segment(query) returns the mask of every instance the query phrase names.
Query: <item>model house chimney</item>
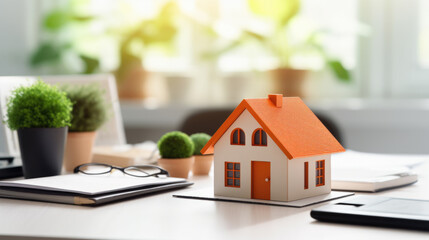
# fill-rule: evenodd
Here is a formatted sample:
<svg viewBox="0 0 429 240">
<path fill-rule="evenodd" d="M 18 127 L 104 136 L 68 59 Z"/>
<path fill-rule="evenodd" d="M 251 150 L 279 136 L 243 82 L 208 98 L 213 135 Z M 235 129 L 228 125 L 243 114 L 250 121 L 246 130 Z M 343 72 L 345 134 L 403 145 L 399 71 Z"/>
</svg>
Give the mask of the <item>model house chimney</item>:
<svg viewBox="0 0 429 240">
<path fill-rule="evenodd" d="M 271 102 L 278 108 L 281 108 L 282 106 L 283 95 L 281 94 L 269 94 L 268 97 Z"/>
</svg>

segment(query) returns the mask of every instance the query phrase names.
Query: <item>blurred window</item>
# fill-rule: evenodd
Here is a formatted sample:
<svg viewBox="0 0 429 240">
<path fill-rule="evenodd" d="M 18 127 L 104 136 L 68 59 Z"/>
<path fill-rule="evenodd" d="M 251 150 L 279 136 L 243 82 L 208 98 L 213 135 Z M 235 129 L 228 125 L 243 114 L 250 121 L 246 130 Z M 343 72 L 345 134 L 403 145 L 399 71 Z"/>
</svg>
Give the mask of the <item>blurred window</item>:
<svg viewBox="0 0 429 240">
<path fill-rule="evenodd" d="M 386 75 L 385 84 L 387 91 L 387 96 L 392 97 L 410 97 L 414 98 L 421 97 L 429 97 L 429 17 L 427 13 L 429 10 L 429 2 L 424 0 L 411 0 L 409 1 L 389 1 L 385 6 L 388 12 L 386 32 L 387 37 L 385 40 L 387 47 L 385 57 Z"/>
<path fill-rule="evenodd" d="M 357 60 L 357 43 L 359 31 L 358 16 L 358 0 L 301 0 L 300 10 L 296 17 L 292 18 L 286 27 L 287 37 L 285 41 L 290 45 L 293 52 L 290 62 L 291 67 L 319 70 L 325 66 L 324 56 L 313 48 L 306 46 L 306 41 L 315 41 L 323 47 L 325 53 L 342 61 L 346 68 L 351 69 L 355 68 Z M 240 30 L 249 30 L 270 36 L 273 27 L 261 18 L 257 16 L 250 10 L 246 0 L 237 0 L 233 1 L 219 0 L 219 18 L 215 29 L 220 37 L 219 42 L 224 45 L 240 36 Z M 218 61 L 218 67 L 220 71 L 225 72 L 263 70 L 274 68 L 279 64 L 278 58 L 259 42 L 251 39 L 239 40 L 238 46 L 221 55 Z"/>
<path fill-rule="evenodd" d="M 421 68 L 429 69 L 429 14 L 427 14 L 429 11 L 429 1 L 425 0 L 420 0 L 419 3 L 419 13 L 418 40 L 419 64 Z"/>
</svg>

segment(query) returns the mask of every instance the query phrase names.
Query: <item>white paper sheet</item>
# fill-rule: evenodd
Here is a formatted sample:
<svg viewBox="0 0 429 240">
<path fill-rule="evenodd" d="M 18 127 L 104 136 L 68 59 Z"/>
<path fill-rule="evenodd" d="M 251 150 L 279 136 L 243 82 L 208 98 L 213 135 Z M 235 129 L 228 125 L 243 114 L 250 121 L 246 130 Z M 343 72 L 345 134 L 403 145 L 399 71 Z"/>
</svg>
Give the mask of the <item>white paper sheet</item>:
<svg viewBox="0 0 429 240">
<path fill-rule="evenodd" d="M 146 186 L 185 181 L 185 179 L 177 178 L 164 178 L 148 177 L 142 178 L 123 175 L 98 175 L 70 174 L 68 175 L 63 175 L 48 177 L 10 181 L 0 181 L 0 187 L 19 187 L 31 189 L 58 191 L 81 194 L 92 195 L 100 194 Z"/>
</svg>

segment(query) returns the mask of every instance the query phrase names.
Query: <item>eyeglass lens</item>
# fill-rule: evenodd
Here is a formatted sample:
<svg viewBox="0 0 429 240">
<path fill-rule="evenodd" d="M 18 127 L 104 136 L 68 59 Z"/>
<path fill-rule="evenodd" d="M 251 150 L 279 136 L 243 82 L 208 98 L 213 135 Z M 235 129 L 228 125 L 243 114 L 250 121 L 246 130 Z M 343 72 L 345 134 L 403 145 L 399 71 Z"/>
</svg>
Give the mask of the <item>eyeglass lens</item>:
<svg viewBox="0 0 429 240">
<path fill-rule="evenodd" d="M 139 166 L 133 166 L 127 167 L 123 169 L 124 173 L 128 174 L 129 175 L 138 177 L 155 176 L 163 172 L 159 168 L 152 166 L 147 166 L 141 165 Z M 96 164 L 86 164 L 88 165 L 83 165 L 79 167 L 79 171 L 83 172 L 83 173 L 91 175 L 104 174 L 111 172 L 112 168 L 110 165 Z"/>
<path fill-rule="evenodd" d="M 161 170 L 158 168 L 150 166 L 132 166 L 125 168 L 124 171 L 127 174 L 134 176 L 144 177 L 145 176 L 156 175 L 161 173 Z"/>
<path fill-rule="evenodd" d="M 112 168 L 110 166 L 106 165 L 84 165 L 79 168 L 79 170 L 82 172 L 86 174 L 103 174 L 108 173 L 110 172 Z"/>
</svg>

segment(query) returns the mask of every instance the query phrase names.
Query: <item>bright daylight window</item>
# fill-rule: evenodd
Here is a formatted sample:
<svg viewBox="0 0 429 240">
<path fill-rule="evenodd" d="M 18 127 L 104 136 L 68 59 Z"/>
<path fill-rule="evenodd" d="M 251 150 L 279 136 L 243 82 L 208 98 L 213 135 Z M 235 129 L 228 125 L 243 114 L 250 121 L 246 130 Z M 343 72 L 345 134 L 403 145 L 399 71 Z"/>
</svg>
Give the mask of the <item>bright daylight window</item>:
<svg viewBox="0 0 429 240">
<path fill-rule="evenodd" d="M 160 0 L 156 1 L 116 0 L 94 0 L 86 1 L 71 0 L 67 1 L 43 1 L 41 17 L 41 30 L 39 34 L 39 45 L 32 57 L 31 62 L 33 66 L 38 67 L 44 72 L 61 74 L 70 73 L 79 73 L 108 72 L 117 70 L 121 71 L 124 65 L 130 66 L 135 63 L 144 65 L 146 69 L 153 71 L 185 71 L 189 66 L 189 51 L 192 47 L 189 31 L 190 27 L 177 20 L 180 11 L 181 1 L 170 1 Z"/>
<path fill-rule="evenodd" d="M 72 0 L 60 2 L 45 1 L 38 47 L 31 59 L 32 66 L 39 67 L 41 74 L 56 74 L 114 72 L 118 81 L 118 87 L 129 86 L 133 77 L 143 78 L 145 71 L 159 73 L 166 79 L 175 77 L 175 86 L 168 90 L 172 96 L 182 91 L 177 90 L 177 85 L 184 85 L 186 81 L 178 81 L 187 78 L 192 84 L 183 88 L 198 88 L 199 95 L 193 100 L 207 99 L 206 94 L 213 98 L 221 96 L 229 91 L 233 97 L 253 96 L 253 91 L 262 91 L 256 95 L 266 95 L 266 83 L 259 81 L 260 86 L 241 92 L 229 89 L 233 84 L 226 83 L 220 94 L 212 93 L 217 80 L 226 77 L 221 74 L 246 73 L 255 76 L 254 71 L 264 71 L 277 68 L 319 70 L 327 67 L 333 71 L 331 77 L 347 82 L 351 80 L 349 70 L 353 71 L 356 65 L 357 52 L 356 48 L 358 35 L 357 0 L 328 0 L 324 1 L 312 0 L 271 0 L 267 3 L 263 0 L 215 0 L 211 1 L 195 0 L 165 0 L 149 1 L 127 0 L 95 0 L 85 1 Z M 120 98 L 130 94 L 134 98 L 134 93 L 120 94 Z M 298 92 L 294 96 L 303 96 Z M 281 88 L 274 91 L 281 93 Z M 137 96 L 144 98 L 143 93 Z"/>
<path fill-rule="evenodd" d="M 418 38 L 419 44 L 418 42 L 419 62 L 420 66 L 423 68 L 429 69 L 429 15 L 427 14 L 429 10 L 429 1 L 421 0 L 419 2 L 419 27 L 418 32 L 419 36 Z"/>
<path fill-rule="evenodd" d="M 221 56 L 218 62 L 218 66 L 221 71 L 242 71 L 270 69 L 282 64 L 288 64 L 292 67 L 310 69 L 321 69 L 324 65 L 323 54 L 340 59 L 346 68 L 353 69 L 356 65 L 357 52 L 356 48 L 359 29 L 358 23 L 357 0 L 329 0 L 325 1 L 309 0 L 304 0 L 300 2 L 299 12 L 285 24 L 284 33 L 275 28 L 274 20 L 262 14 L 258 15 L 257 10 L 252 10 L 247 0 L 239 0 L 235 1 L 219 0 L 220 16 L 215 28 L 225 44 L 239 45 Z M 274 36 L 274 42 L 270 45 L 261 44 L 261 40 L 250 34 L 261 34 L 262 41 L 269 42 Z M 295 1 L 280 1 L 279 4 L 284 5 Z M 281 56 L 274 56 L 281 51 Z M 322 55 L 319 48 L 323 48 Z"/>
</svg>

